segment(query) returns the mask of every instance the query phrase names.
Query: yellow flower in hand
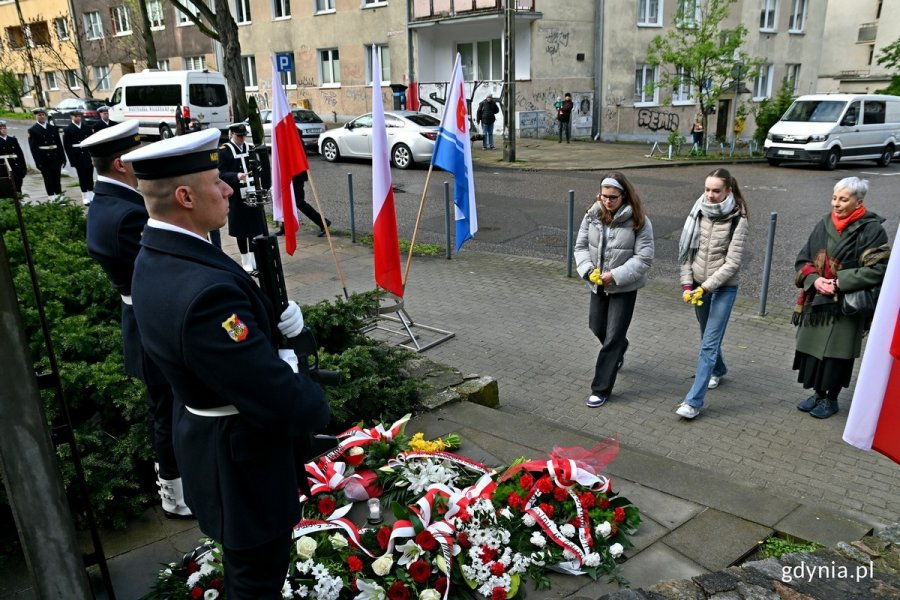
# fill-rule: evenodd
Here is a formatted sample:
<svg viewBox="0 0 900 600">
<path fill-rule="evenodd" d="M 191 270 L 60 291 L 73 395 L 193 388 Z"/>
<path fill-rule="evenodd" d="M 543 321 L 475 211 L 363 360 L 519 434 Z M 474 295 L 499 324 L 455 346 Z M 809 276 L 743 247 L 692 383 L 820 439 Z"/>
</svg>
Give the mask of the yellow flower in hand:
<svg viewBox="0 0 900 600">
<path fill-rule="evenodd" d="M 589 276 L 589 280 L 593 283 L 597 285 L 603 285 L 603 280 L 601 276 L 601 272 L 599 268 L 595 268 Z"/>
</svg>

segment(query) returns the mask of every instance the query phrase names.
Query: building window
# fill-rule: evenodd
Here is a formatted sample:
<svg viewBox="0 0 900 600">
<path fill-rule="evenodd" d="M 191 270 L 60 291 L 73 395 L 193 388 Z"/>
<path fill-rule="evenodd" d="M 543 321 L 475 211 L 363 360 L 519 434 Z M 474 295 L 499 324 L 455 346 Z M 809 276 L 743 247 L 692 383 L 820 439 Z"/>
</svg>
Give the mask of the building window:
<svg viewBox="0 0 900 600">
<path fill-rule="evenodd" d="M 20 84 L 20 86 L 24 94 L 30 93 L 32 89 L 32 84 L 31 80 L 29 76 L 25 74 L 17 74 Z"/>
<path fill-rule="evenodd" d="M 256 68 L 255 56 L 249 55 L 241 56 L 241 63 L 245 86 L 246 89 L 258 89 L 257 73 Z"/>
<path fill-rule="evenodd" d="M 792 8 L 789 21 L 789 32 L 794 33 L 800 33 L 804 31 L 807 14 L 807 0 L 793 0 L 792 4 Z"/>
<path fill-rule="evenodd" d="M 701 4 L 699 0 L 678 0 L 677 7 L 677 16 L 678 26 L 685 28 L 695 28 L 701 19 Z"/>
<path fill-rule="evenodd" d="M 759 75 L 754 82 L 753 99 L 756 101 L 771 97 L 772 89 L 772 80 L 774 65 L 769 64 L 761 66 Z"/>
<path fill-rule="evenodd" d="M 198 56 L 186 57 L 183 59 L 184 65 L 185 70 L 197 71 L 201 71 L 206 68 L 205 61 L 205 56 L 201 55 Z"/>
<path fill-rule="evenodd" d="M 799 91 L 800 71 L 801 65 L 799 64 L 786 64 L 786 71 L 785 84 L 791 87 L 793 97 L 799 95 Z"/>
<path fill-rule="evenodd" d="M 330 85 L 340 85 L 340 66 L 339 51 L 336 49 L 319 50 L 319 57 L 320 79 L 323 86 Z"/>
<path fill-rule="evenodd" d="M 296 88 L 296 79 L 295 64 L 294 60 L 290 60 L 290 71 L 279 71 L 280 78 L 283 86 L 286 87 Z M 281 52 L 276 54 L 276 62 L 278 62 L 278 57 L 287 55 L 293 59 L 293 54 L 290 52 Z"/>
<path fill-rule="evenodd" d="M 51 71 L 45 73 L 46 80 L 48 89 L 51 90 L 59 90 L 57 82 L 56 72 Z"/>
<path fill-rule="evenodd" d="M 381 64 L 381 78 L 382 85 L 390 85 L 390 54 L 388 44 L 377 45 Z M 372 64 L 373 60 L 372 53 L 373 45 L 365 45 L 366 63 L 366 84 L 371 85 L 373 82 Z"/>
<path fill-rule="evenodd" d="M 761 0 L 762 3 L 760 17 L 760 30 L 765 31 L 775 31 L 777 22 L 777 0 Z"/>
<path fill-rule="evenodd" d="M 315 0 L 315 13 L 330 12 L 335 12 L 335 0 Z"/>
<path fill-rule="evenodd" d="M 234 0 L 234 12 L 235 22 L 239 24 L 247 24 L 251 22 L 251 17 L 250 0 Z"/>
<path fill-rule="evenodd" d="M 147 10 L 149 23 L 151 30 L 157 30 L 164 29 L 165 25 L 165 21 L 162 0 L 152 0 L 147 3 Z"/>
<path fill-rule="evenodd" d="M 96 89 L 101 90 L 106 90 L 110 89 L 110 70 L 109 66 L 103 65 L 98 66 L 94 66 L 93 69 L 94 80 L 97 82 Z"/>
<path fill-rule="evenodd" d="M 125 35 L 130 35 L 132 32 L 128 12 L 126 6 L 121 5 L 110 8 L 110 15 L 112 26 L 112 30 L 113 34 L 118 36 Z"/>
<path fill-rule="evenodd" d="M 273 19 L 280 19 L 289 18 L 291 15 L 291 11 L 290 0 L 272 0 L 273 4 L 272 13 L 273 11 Z"/>
<path fill-rule="evenodd" d="M 80 88 L 80 84 L 78 76 L 75 70 L 69 70 L 64 71 L 66 82 L 66 86 L 72 90 Z"/>
<path fill-rule="evenodd" d="M 176 21 L 178 26 L 183 26 L 192 25 L 193 23 L 189 14 L 197 17 L 199 14 L 199 10 L 192 2 L 183 2 L 184 6 L 188 9 L 189 13 L 183 13 L 180 9 L 176 9 Z"/>
<path fill-rule="evenodd" d="M 158 59 L 156 68 L 161 71 L 167 71 L 171 70 L 170 61 L 169 59 Z"/>
<path fill-rule="evenodd" d="M 502 65 L 502 55 L 500 38 L 478 42 L 457 44 L 457 52 L 460 52 L 464 80 L 502 80 L 503 76 Z"/>
<path fill-rule="evenodd" d="M 685 104 L 694 103 L 692 83 L 690 70 L 683 67 L 676 67 L 676 83 L 673 91 L 672 104 Z"/>
<path fill-rule="evenodd" d="M 662 26 L 661 17 L 660 4 L 661 0 L 638 0 L 638 13 L 637 26 Z"/>
<path fill-rule="evenodd" d="M 69 24 L 67 18 L 63 17 L 54 19 L 54 25 L 58 40 L 63 41 L 70 39 L 69 28 Z"/>
<path fill-rule="evenodd" d="M 363 0 L 363 8 L 372 8 L 376 7 L 387 6 L 387 0 Z"/>
<path fill-rule="evenodd" d="M 103 39 L 103 30 L 100 12 L 85 12 L 83 16 L 85 35 L 85 39 L 89 40 Z"/>
<path fill-rule="evenodd" d="M 50 33 L 50 29 L 46 21 L 38 21 L 31 23 L 28 27 L 32 47 L 46 46 L 50 46 L 52 41 Z"/>
<path fill-rule="evenodd" d="M 21 26 L 12 26 L 7 28 L 7 40 L 9 49 L 19 49 L 25 47 L 25 36 Z"/>
<path fill-rule="evenodd" d="M 656 72 L 656 68 L 651 65 L 644 64 L 637 67 L 635 71 L 634 97 L 633 101 L 635 105 L 640 105 L 657 104 Z"/>
</svg>

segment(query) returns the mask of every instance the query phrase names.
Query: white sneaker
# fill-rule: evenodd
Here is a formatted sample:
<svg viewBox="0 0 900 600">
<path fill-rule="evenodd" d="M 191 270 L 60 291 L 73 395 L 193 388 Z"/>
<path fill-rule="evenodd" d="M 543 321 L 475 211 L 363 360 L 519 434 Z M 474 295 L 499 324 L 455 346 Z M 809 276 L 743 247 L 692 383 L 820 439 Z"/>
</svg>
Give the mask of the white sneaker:
<svg viewBox="0 0 900 600">
<path fill-rule="evenodd" d="M 711 377 L 708 384 L 708 389 L 714 389 L 718 387 L 720 382 L 720 376 L 711 376 Z"/>
<path fill-rule="evenodd" d="M 702 410 L 685 403 L 682 403 L 675 411 L 678 415 L 684 418 L 689 420 L 693 419 L 699 415 Z"/>
</svg>

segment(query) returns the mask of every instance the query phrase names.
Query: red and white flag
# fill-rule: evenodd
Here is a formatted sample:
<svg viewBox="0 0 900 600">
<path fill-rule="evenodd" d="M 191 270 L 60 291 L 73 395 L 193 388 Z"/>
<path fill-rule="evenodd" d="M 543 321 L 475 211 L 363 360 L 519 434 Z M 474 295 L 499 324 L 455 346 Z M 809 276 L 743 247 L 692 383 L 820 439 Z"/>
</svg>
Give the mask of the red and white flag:
<svg viewBox="0 0 900 600">
<path fill-rule="evenodd" d="M 373 85 L 372 90 L 372 158 L 373 180 L 373 235 L 375 280 L 377 285 L 399 297 L 403 297 L 403 290 L 399 244 L 391 176 L 381 84 L 381 68 L 379 52 L 373 46 L 372 59 Z"/>
<path fill-rule="evenodd" d="M 863 450 L 875 449 L 900 465 L 900 258 L 897 244 L 900 240 L 900 232 L 898 232 L 882 286 L 859 373 L 852 403 L 843 435 L 844 441 Z"/>
<path fill-rule="evenodd" d="M 277 69 L 274 57 L 272 57 L 272 151 L 272 182 L 273 220 L 283 222 L 285 234 L 285 247 L 288 254 L 293 256 L 297 245 L 296 239 L 299 223 L 292 182 L 293 178 L 309 168 L 308 161 L 283 88 L 280 75 Z"/>
</svg>

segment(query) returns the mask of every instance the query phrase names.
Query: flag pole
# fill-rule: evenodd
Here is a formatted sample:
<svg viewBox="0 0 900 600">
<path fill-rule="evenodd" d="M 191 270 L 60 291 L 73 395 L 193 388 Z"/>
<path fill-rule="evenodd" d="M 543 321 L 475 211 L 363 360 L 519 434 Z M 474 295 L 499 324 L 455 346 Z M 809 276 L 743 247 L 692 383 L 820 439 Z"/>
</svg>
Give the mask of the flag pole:
<svg viewBox="0 0 900 600">
<path fill-rule="evenodd" d="M 345 299 L 349 299 L 349 296 L 346 281 L 343 273 L 336 253 L 328 224 L 322 209 L 316 187 L 312 175 L 311 171 L 307 171 L 308 178 L 315 202 L 317 210 L 322 218 L 322 224 L 325 231 L 330 250 L 332 254 L 336 269 L 338 275 L 341 283 Z"/>
<path fill-rule="evenodd" d="M 429 169 L 427 175 L 421 199 L 413 232 L 411 239 L 409 251 L 404 272 L 403 283 L 404 291 L 405 289 L 414 249 L 417 233 L 424 208 L 426 197 L 431 175 L 433 170 L 433 165 L 429 165 Z"/>
</svg>

